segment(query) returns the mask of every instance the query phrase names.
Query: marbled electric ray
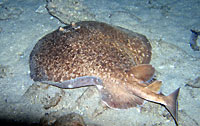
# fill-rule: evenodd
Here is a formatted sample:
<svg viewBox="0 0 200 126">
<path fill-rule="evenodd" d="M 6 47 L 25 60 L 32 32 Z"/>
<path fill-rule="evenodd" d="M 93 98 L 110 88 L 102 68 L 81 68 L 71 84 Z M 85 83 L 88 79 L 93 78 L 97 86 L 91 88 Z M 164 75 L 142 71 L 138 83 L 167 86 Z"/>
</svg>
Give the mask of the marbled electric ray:
<svg viewBox="0 0 200 126">
<path fill-rule="evenodd" d="M 111 26 L 105 23 L 90 21 L 84 21 L 74 24 L 74 23 L 68 26 L 62 27 L 45 36 L 37 42 L 30 55 L 30 62 L 31 77 L 34 81 L 38 81 L 62 88 L 74 88 L 93 85 L 97 87 L 101 95 L 102 101 L 112 108 L 125 109 L 139 105 L 142 105 L 144 100 L 150 101 L 164 105 L 173 117 L 177 124 L 177 100 L 179 89 L 178 89 L 168 96 L 158 93 L 161 85 L 161 81 L 155 81 L 152 83 L 147 83 L 153 76 L 155 69 L 149 64 L 151 57 L 151 45 L 145 36 L 122 28 Z"/>
</svg>

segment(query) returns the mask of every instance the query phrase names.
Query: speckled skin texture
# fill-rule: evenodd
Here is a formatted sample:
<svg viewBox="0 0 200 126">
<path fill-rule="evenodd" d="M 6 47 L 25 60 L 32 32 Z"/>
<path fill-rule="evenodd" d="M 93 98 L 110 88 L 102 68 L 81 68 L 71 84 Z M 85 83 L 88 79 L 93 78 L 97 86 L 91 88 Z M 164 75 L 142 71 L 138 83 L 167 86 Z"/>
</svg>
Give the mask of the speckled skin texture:
<svg viewBox="0 0 200 126">
<path fill-rule="evenodd" d="M 132 32 L 122 28 L 114 27 L 104 23 L 89 21 L 75 23 L 75 26 L 70 25 L 65 27 L 61 29 L 56 30 L 40 39 L 33 49 L 30 56 L 30 62 L 31 78 L 35 81 L 44 81 L 61 82 L 79 77 L 86 76 L 92 76 L 100 78 L 103 82 L 103 88 L 104 89 L 100 90 L 102 96 L 102 100 L 109 106 L 115 108 L 127 108 L 142 104 L 143 100 L 135 95 L 128 93 L 126 89 L 128 85 L 133 82 L 137 82 L 139 80 L 146 81 L 151 78 L 154 72 L 153 68 L 149 70 L 147 77 L 141 78 L 139 77 L 138 79 L 134 78 L 134 67 L 139 64 L 149 64 L 151 57 L 151 46 L 146 37 L 137 33 Z"/>
</svg>

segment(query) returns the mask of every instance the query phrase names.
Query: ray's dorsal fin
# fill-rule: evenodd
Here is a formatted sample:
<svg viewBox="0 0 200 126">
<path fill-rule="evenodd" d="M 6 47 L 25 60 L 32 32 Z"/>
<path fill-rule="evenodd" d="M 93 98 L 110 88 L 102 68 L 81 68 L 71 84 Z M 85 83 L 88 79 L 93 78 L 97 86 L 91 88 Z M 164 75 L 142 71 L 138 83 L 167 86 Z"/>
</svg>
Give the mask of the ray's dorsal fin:
<svg viewBox="0 0 200 126">
<path fill-rule="evenodd" d="M 130 71 L 128 71 L 128 74 L 133 74 L 135 78 L 136 78 L 145 82 L 149 80 L 153 77 L 155 71 L 154 67 L 151 66 L 153 65 L 146 64 L 142 64 L 140 65 L 139 65 L 132 67 Z"/>
<path fill-rule="evenodd" d="M 162 82 L 160 81 L 154 81 L 154 82 L 146 87 L 147 88 L 153 92 L 157 94 L 158 93 L 159 93 L 161 85 L 162 85 Z"/>
</svg>

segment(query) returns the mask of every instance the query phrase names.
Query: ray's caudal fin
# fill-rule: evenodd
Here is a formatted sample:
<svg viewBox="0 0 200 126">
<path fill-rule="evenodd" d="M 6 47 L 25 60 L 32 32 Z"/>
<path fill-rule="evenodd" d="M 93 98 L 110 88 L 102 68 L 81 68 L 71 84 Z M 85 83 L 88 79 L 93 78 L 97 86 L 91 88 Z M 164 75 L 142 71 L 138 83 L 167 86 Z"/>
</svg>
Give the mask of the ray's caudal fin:
<svg viewBox="0 0 200 126">
<path fill-rule="evenodd" d="M 174 92 L 167 96 L 165 96 L 165 100 L 166 104 L 165 105 L 166 109 L 170 112 L 171 115 L 174 119 L 177 126 L 178 126 L 178 117 L 177 113 L 178 109 L 178 101 L 177 100 L 179 93 L 180 88 L 179 88 L 174 91 Z"/>
</svg>

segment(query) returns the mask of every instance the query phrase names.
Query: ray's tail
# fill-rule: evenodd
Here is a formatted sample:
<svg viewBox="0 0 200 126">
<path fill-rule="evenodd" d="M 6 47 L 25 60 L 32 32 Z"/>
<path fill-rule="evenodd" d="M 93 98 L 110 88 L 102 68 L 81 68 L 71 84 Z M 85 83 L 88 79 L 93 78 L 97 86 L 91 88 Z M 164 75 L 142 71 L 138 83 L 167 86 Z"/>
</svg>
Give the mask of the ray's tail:
<svg viewBox="0 0 200 126">
<path fill-rule="evenodd" d="M 179 93 L 180 88 L 179 88 L 174 91 L 174 92 L 167 96 L 165 96 L 165 102 L 166 102 L 165 106 L 166 108 L 170 113 L 174 119 L 177 126 L 178 126 L 178 117 L 177 113 L 178 107 L 178 101 L 177 100 Z"/>
</svg>

